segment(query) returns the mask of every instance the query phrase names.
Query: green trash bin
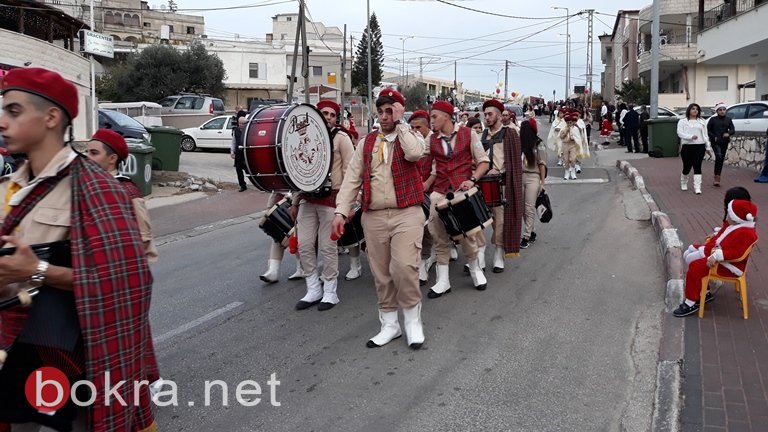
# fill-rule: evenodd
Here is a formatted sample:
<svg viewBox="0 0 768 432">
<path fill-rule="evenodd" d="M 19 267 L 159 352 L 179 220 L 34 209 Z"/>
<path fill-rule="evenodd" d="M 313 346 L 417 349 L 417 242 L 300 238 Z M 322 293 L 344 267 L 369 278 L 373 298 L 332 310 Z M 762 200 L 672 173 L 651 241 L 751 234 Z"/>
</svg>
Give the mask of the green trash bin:
<svg viewBox="0 0 768 432">
<path fill-rule="evenodd" d="M 665 117 L 646 120 L 646 124 L 648 125 L 649 143 L 650 150 L 657 152 L 663 157 L 677 157 L 679 154 L 679 139 L 677 135 L 677 130 L 678 118 Z"/>
<path fill-rule="evenodd" d="M 128 146 L 129 154 L 128 158 L 120 164 L 119 172 L 131 179 L 141 191 L 144 196 L 151 194 L 152 166 L 152 156 L 155 151 L 154 146 L 148 145 L 146 141 L 128 138 L 126 141 Z"/>
<path fill-rule="evenodd" d="M 146 128 L 151 133 L 151 140 L 152 144 L 155 148 L 155 152 L 152 161 L 152 168 L 157 170 L 170 171 L 178 171 L 181 149 L 181 139 L 183 134 L 181 130 L 172 127 L 160 126 Z"/>
</svg>

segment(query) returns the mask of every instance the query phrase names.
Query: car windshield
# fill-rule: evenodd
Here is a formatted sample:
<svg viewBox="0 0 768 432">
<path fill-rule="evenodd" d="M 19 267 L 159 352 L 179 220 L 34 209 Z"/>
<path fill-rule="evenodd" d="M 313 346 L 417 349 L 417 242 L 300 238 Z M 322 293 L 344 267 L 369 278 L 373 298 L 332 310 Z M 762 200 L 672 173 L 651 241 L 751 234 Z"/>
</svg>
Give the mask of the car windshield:
<svg viewBox="0 0 768 432">
<path fill-rule="evenodd" d="M 178 98 L 172 97 L 167 97 L 163 99 L 158 103 L 163 107 L 173 107 L 173 106 Z"/>
<path fill-rule="evenodd" d="M 104 112 L 112 121 L 121 126 L 124 127 L 144 129 L 144 126 L 136 120 L 122 113 L 115 111 L 108 110 Z"/>
</svg>

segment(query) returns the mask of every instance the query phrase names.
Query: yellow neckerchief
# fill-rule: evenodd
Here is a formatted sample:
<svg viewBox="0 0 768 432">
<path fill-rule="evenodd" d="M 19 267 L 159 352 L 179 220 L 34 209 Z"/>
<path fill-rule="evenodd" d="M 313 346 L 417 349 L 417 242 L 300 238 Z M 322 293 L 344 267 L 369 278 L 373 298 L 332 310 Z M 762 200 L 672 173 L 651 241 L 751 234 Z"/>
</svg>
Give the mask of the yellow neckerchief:
<svg viewBox="0 0 768 432">
<path fill-rule="evenodd" d="M 10 201 L 13 195 L 17 192 L 22 188 L 19 184 L 11 180 L 4 198 L 4 209 L 6 217 L 11 212 L 11 208 Z"/>
</svg>

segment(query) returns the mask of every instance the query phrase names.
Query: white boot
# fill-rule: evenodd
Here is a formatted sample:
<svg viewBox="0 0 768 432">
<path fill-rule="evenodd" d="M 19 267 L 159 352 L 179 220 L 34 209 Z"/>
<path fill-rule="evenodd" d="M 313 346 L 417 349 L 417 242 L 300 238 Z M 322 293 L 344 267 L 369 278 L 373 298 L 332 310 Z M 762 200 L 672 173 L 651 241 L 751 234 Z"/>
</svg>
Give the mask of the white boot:
<svg viewBox="0 0 768 432">
<path fill-rule="evenodd" d="M 483 246 L 478 248 L 478 259 L 479 265 L 482 271 L 485 271 L 486 266 L 485 257 L 486 246 Z"/>
<path fill-rule="evenodd" d="M 494 255 L 494 264 L 493 273 L 500 273 L 504 271 L 504 250 L 500 247 L 496 247 Z"/>
<path fill-rule="evenodd" d="M 570 168 L 570 179 L 574 180 L 577 179 L 576 173 L 576 169 L 574 168 Z"/>
<path fill-rule="evenodd" d="M 701 188 L 702 182 L 702 175 L 700 174 L 694 174 L 693 179 L 693 185 L 695 194 L 701 194 L 702 192 Z"/>
<path fill-rule="evenodd" d="M 575 163 L 575 169 L 576 173 L 580 173 L 582 172 L 581 165 L 577 163 L 576 165 Z"/>
<path fill-rule="evenodd" d="M 337 293 L 337 279 L 327 281 L 323 281 L 323 294 L 321 302 L 318 306 L 318 310 L 321 311 L 329 310 L 330 309 L 340 302 Z"/>
<path fill-rule="evenodd" d="M 450 261 L 454 261 L 458 259 L 458 253 L 455 245 L 451 245 L 450 254 Z"/>
<path fill-rule="evenodd" d="M 316 270 L 315 272 L 307 276 L 305 280 L 307 288 L 306 294 L 296 305 L 296 310 L 301 310 L 306 309 L 318 303 L 323 297 L 323 287 L 319 275 Z"/>
<path fill-rule="evenodd" d="M 355 257 L 350 257 L 350 269 L 346 275 L 344 279 L 348 281 L 358 279 L 361 275 L 361 264 L 360 257 L 359 256 Z"/>
<path fill-rule="evenodd" d="M 436 262 L 436 254 L 434 250 L 435 249 L 433 249 L 427 261 L 427 267 L 426 269 L 428 273 L 431 268 Z"/>
<path fill-rule="evenodd" d="M 428 280 L 428 264 L 429 260 L 427 259 L 422 259 L 419 266 L 419 276 L 420 286 L 422 286 L 426 284 Z"/>
<path fill-rule="evenodd" d="M 402 332 L 398 320 L 398 315 L 397 311 L 389 312 L 384 312 L 379 309 L 379 319 L 381 324 L 381 328 L 379 333 L 368 341 L 366 345 L 368 348 L 380 347 L 401 336 Z"/>
<path fill-rule="evenodd" d="M 404 329 L 406 334 L 408 345 L 413 349 L 420 349 L 425 339 L 423 331 L 423 327 L 421 317 L 421 310 L 422 304 L 420 301 L 418 304 L 410 308 L 403 308 L 404 322 Z"/>
<path fill-rule="evenodd" d="M 567 166 L 564 171 L 564 180 L 569 180 L 570 172 L 570 170 Z"/>
<path fill-rule="evenodd" d="M 259 276 L 261 280 L 267 283 L 274 283 L 278 281 L 279 277 L 279 269 L 281 261 L 279 260 L 270 259 L 268 262 L 268 270 L 263 274 Z"/>
<path fill-rule="evenodd" d="M 482 271 L 479 266 L 477 259 L 470 262 L 469 265 L 470 275 L 472 279 L 474 285 L 477 290 L 485 290 L 487 287 L 487 281 Z"/>
<path fill-rule="evenodd" d="M 562 157 L 558 157 L 557 166 L 563 166 L 563 161 Z"/>
<path fill-rule="evenodd" d="M 288 280 L 296 280 L 306 278 L 307 275 L 305 273 L 302 268 L 300 260 L 296 259 L 296 270 L 293 274 L 288 277 Z"/>
<path fill-rule="evenodd" d="M 688 175 L 681 174 L 680 181 L 680 187 L 682 191 L 687 191 L 688 189 Z"/>
<path fill-rule="evenodd" d="M 443 265 L 438 263 L 436 267 L 437 279 L 436 284 L 431 288 L 427 294 L 428 298 L 437 298 L 450 291 L 449 269 L 449 265 Z"/>
</svg>

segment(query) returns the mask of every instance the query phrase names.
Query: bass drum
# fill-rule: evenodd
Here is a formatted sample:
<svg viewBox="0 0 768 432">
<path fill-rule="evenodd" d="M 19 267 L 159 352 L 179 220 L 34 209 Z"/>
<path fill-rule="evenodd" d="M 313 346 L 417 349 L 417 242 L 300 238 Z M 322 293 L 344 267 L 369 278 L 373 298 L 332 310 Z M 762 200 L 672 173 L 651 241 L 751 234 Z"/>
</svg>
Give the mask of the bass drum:
<svg viewBox="0 0 768 432">
<path fill-rule="evenodd" d="M 244 157 L 247 174 L 251 182 L 261 191 L 280 192 L 296 191 L 311 192 L 318 190 L 329 177 L 332 161 L 332 145 L 325 119 L 314 106 L 307 104 L 282 104 L 263 107 L 250 115 L 246 124 L 244 146 Z"/>
</svg>

